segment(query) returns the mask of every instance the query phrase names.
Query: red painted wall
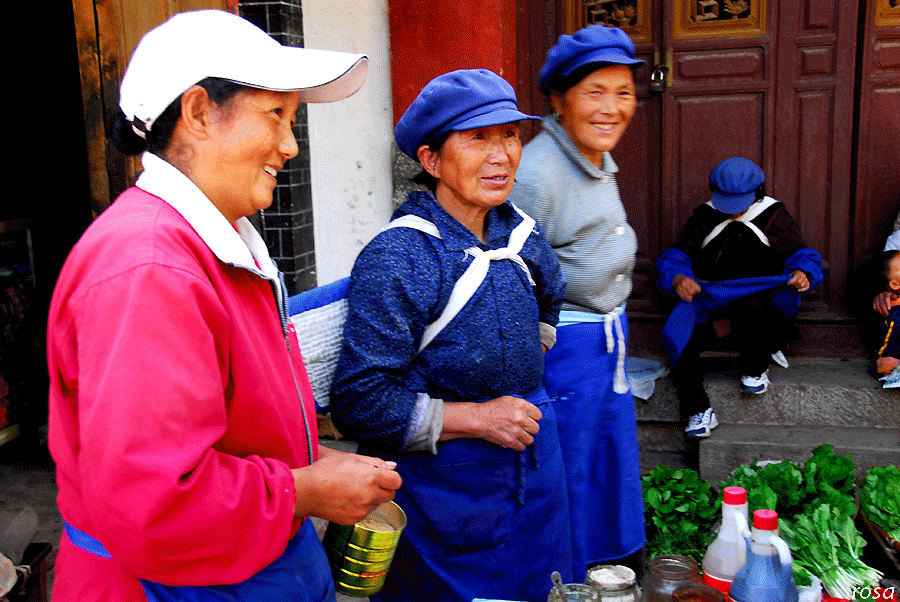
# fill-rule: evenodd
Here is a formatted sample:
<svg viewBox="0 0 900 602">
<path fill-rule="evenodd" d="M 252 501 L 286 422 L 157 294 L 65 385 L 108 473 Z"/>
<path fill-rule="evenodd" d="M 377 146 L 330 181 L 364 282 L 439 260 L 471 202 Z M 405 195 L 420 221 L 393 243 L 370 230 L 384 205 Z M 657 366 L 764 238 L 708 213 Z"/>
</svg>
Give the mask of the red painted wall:
<svg viewBox="0 0 900 602">
<path fill-rule="evenodd" d="M 515 0 L 429 0 L 389 0 L 389 13 L 394 124 L 398 120 L 427 82 L 439 75 L 453 70 L 467 68 L 487 68 L 499 74 L 514 86 L 516 85 L 516 13 Z"/>
</svg>

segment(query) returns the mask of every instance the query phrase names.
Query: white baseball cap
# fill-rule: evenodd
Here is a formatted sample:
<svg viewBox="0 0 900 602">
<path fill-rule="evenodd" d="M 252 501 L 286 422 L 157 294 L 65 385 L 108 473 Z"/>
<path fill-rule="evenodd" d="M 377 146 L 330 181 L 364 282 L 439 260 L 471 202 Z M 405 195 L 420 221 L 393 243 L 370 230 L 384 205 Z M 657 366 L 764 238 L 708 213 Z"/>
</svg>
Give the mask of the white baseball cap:
<svg viewBox="0 0 900 602">
<path fill-rule="evenodd" d="M 144 35 L 134 51 L 120 86 L 120 108 L 139 135 L 150 130 L 155 120 L 176 98 L 193 85 L 208 77 L 222 78 L 252 87 L 277 91 L 300 91 L 300 101 L 310 103 L 334 102 L 354 94 L 361 86 L 367 74 L 368 60 L 366 55 L 284 46 L 247 20 L 223 10 L 197 10 L 177 14 Z"/>
</svg>

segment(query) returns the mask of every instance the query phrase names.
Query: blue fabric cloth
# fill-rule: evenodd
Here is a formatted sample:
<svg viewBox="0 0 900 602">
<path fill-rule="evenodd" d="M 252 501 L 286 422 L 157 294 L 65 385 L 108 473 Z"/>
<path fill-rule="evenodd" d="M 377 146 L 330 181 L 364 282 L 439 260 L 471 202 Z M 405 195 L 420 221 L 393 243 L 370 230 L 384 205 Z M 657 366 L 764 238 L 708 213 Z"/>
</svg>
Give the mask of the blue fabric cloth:
<svg viewBox="0 0 900 602">
<path fill-rule="evenodd" d="M 424 601 L 467 602 L 480 597 L 522 601 L 545 602 L 552 572 L 557 569 L 566 583 L 572 581 L 566 487 L 555 411 L 542 387 L 524 397 L 539 408 L 543 414 L 534 443 L 520 453 L 479 439 L 459 439 L 440 443 L 437 455 L 424 454 L 396 456 L 368 450 L 361 450 L 396 462 L 404 483 L 394 500 L 406 512 L 408 520 L 381 592 L 372 597 L 373 602 L 419 602 Z"/>
<path fill-rule="evenodd" d="M 293 315 L 325 306 L 341 299 L 346 298 L 349 287 L 349 276 L 334 282 L 324 285 L 299 293 L 288 298 L 288 314 Z"/>
<path fill-rule="evenodd" d="M 603 323 L 584 323 L 559 327 L 557 334 L 557 344 L 547 353 L 544 383 L 557 414 L 568 418 L 559 422 L 559 431 L 568 486 L 573 546 L 573 575 L 582 580 L 588 564 L 622 558 L 640 549 L 646 543 L 635 406 L 631 391 L 622 394 L 614 393 L 613 385 L 618 349 L 608 352 Z M 627 319 L 624 312 L 621 318 L 627 341 Z"/>
<path fill-rule="evenodd" d="M 522 395 L 539 387 L 543 373 L 543 357 L 538 322 L 556 325 L 565 285 L 556 257 L 537 225 L 519 254 L 524 259 L 537 286 L 532 286 L 525 271 L 512 261 L 493 261 L 484 281 L 463 309 L 421 353 L 417 353 L 425 327 L 440 316 L 454 285 L 473 259 L 464 250 L 476 244 L 484 250 L 506 247 L 510 232 L 522 219 L 508 203 L 492 209 L 486 216 L 488 243 L 484 244 L 442 209 L 431 195 L 415 191 L 393 216 L 416 215 L 434 223 L 441 235 L 440 239 L 411 228 L 393 228 L 380 233 L 361 251 L 351 274 L 344 338 L 331 393 L 331 415 L 340 433 L 396 453 L 402 450 L 419 393 L 447 401 L 477 401 L 507 395 Z"/>
<path fill-rule="evenodd" d="M 771 296 L 774 303 L 786 316 L 793 316 L 800 310 L 802 295 L 795 288 L 785 286 L 794 270 L 800 269 L 807 274 L 811 289 L 819 285 L 823 278 L 820 255 L 812 249 L 802 248 L 786 259 L 783 274 L 775 276 L 742 278 L 712 282 L 700 281 L 701 291 L 691 302 L 679 301 L 664 324 L 661 334 L 669 365 L 674 365 L 687 345 L 697 323 L 708 321 L 713 311 L 741 297 L 768 290 L 772 291 Z M 672 285 L 672 281 L 678 273 L 695 279 L 690 258 L 677 248 L 670 248 L 657 259 L 658 286 L 670 294 L 676 294 Z"/>
<path fill-rule="evenodd" d="M 297 534 L 291 540 L 282 556 L 251 578 L 241 583 L 209 586 L 172 586 L 141 580 L 148 602 L 269 602 L 335 602 L 334 583 L 325 553 L 310 519 L 306 520 Z M 91 536 L 67 523 L 63 523 L 66 533 L 74 545 L 86 551 L 107 558 L 111 557 L 103 545 Z"/>
</svg>

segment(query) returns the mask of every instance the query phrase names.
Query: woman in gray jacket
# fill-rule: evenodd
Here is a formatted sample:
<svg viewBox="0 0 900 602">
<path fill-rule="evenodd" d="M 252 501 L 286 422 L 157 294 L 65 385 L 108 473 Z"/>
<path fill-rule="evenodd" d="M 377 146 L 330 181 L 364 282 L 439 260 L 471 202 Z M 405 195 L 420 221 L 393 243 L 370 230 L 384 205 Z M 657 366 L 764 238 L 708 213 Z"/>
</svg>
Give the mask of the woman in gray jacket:
<svg viewBox="0 0 900 602">
<path fill-rule="evenodd" d="M 635 59 L 633 43 L 622 30 L 595 25 L 562 37 L 549 52 L 540 77 L 540 90 L 549 97 L 554 112 L 544 118 L 541 132 L 525 147 L 511 200 L 540 223 L 559 260 L 568 284 L 557 332 L 557 344 L 546 354 L 544 383 L 559 418 L 560 438 L 568 483 L 573 542 L 573 576 L 582 575 L 591 564 L 616 562 L 629 565 L 640 573 L 645 535 L 634 402 L 625 373 L 627 322 L 623 307 L 630 292 L 637 236 L 627 222 L 615 180 L 618 169 L 609 153 L 621 138 L 637 107 L 632 69 L 643 62 Z"/>
</svg>

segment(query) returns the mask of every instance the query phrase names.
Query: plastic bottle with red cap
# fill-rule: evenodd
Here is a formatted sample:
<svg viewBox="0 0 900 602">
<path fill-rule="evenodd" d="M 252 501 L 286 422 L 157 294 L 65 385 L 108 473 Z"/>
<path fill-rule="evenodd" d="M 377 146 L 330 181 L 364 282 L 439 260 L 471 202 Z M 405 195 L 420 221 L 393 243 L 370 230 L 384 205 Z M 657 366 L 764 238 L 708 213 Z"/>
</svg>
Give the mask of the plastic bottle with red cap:
<svg viewBox="0 0 900 602">
<path fill-rule="evenodd" d="M 760 509 L 754 512 L 751 536 L 744 535 L 747 554 L 746 562 L 734 577 L 729 592 L 730 599 L 734 602 L 798 602 L 798 591 L 792 575 L 792 559 L 788 546 L 778 535 L 778 514 L 771 510 Z"/>
<path fill-rule="evenodd" d="M 746 543 L 743 534 L 748 531 L 748 513 L 747 492 L 744 488 L 732 486 L 724 489 L 721 511 L 722 517 L 717 537 L 708 548 L 702 561 L 703 583 L 721 591 L 727 595 L 734 577 L 746 562 Z"/>
</svg>

